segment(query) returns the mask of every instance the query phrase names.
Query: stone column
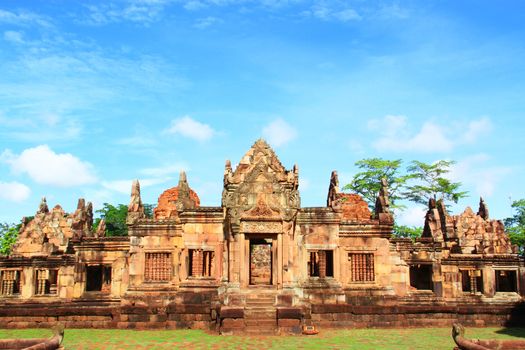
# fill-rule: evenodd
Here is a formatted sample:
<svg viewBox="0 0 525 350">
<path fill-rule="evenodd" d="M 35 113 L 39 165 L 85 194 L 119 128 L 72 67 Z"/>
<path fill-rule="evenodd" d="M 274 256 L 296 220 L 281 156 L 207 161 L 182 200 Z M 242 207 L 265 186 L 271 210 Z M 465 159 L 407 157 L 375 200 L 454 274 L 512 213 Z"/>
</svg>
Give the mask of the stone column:
<svg viewBox="0 0 525 350">
<path fill-rule="evenodd" d="M 215 259 L 215 271 L 212 272 L 215 274 L 215 278 L 220 281 L 224 280 L 223 271 L 223 260 L 224 254 L 223 256 L 224 250 L 224 241 L 220 241 L 217 245 L 215 251 L 216 258 Z"/>
<path fill-rule="evenodd" d="M 333 276 L 338 282 L 343 283 L 343 279 L 341 275 L 341 264 L 345 264 L 348 262 L 346 261 L 342 261 L 340 257 L 340 247 L 336 246 L 333 253 L 333 272 L 334 276 Z"/>
<path fill-rule="evenodd" d="M 282 234 L 278 234 L 277 239 L 277 279 L 278 289 L 282 289 L 283 277 L 283 239 Z"/>
<path fill-rule="evenodd" d="M 484 290 L 483 294 L 488 297 L 493 297 L 495 294 L 495 274 L 494 269 L 490 266 L 486 266 L 482 269 L 483 283 L 483 290 Z"/>
<path fill-rule="evenodd" d="M 235 254 L 234 258 L 232 262 L 234 265 L 234 281 L 239 283 L 241 287 L 245 287 L 246 283 L 244 276 L 246 268 L 245 255 L 245 237 L 244 233 L 240 233 L 236 236 L 235 247 Z"/>
</svg>

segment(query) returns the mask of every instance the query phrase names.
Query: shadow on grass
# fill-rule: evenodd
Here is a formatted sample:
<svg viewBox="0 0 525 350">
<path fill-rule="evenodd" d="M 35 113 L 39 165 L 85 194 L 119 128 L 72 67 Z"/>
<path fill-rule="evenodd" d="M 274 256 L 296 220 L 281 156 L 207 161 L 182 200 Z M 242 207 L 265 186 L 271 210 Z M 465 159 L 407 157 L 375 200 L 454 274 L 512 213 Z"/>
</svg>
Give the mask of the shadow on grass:
<svg viewBox="0 0 525 350">
<path fill-rule="evenodd" d="M 510 316 L 505 325 L 506 328 L 502 329 L 499 333 L 511 335 L 513 336 L 525 338 L 525 302 L 520 302 L 514 306 L 510 313 Z"/>
<path fill-rule="evenodd" d="M 503 328 L 499 330 L 498 329 L 495 333 L 507 335 L 515 337 L 525 338 L 525 327 L 509 327 L 507 328 Z"/>
</svg>

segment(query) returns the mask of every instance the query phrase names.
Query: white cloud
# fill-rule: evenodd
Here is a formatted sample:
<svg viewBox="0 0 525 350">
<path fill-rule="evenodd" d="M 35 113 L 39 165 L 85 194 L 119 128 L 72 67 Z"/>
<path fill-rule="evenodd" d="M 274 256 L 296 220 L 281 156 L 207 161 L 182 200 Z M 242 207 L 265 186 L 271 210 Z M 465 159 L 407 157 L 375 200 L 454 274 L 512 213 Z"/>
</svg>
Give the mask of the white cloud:
<svg viewBox="0 0 525 350">
<path fill-rule="evenodd" d="M 479 137 L 488 134 L 492 129 L 492 123 L 488 117 L 483 117 L 478 120 L 474 120 L 469 123 L 466 131 L 464 135 L 464 140 L 469 143 L 475 142 Z"/>
<path fill-rule="evenodd" d="M 0 23 L 4 23 L 21 26 L 26 25 L 33 24 L 38 25 L 44 27 L 50 27 L 51 25 L 47 18 L 37 14 L 30 12 L 25 11 L 21 11 L 17 13 L 4 10 L 0 9 Z"/>
<path fill-rule="evenodd" d="M 343 22 L 346 22 L 354 20 L 360 20 L 361 16 L 353 9 L 348 8 L 337 12 L 333 12 L 333 16 Z"/>
<path fill-rule="evenodd" d="M 190 11 L 194 11 L 202 9 L 207 7 L 207 5 L 200 1 L 192 0 L 186 2 L 185 3 L 183 6 L 186 10 Z"/>
<path fill-rule="evenodd" d="M 14 182 L 0 182 L 0 199 L 2 199 L 14 202 L 21 202 L 25 200 L 30 196 L 31 192 L 30 188 L 22 183 Z"/>
<path fill-rule="evenodd" d="M 437 152 L 448 152 L 453 150 L 455 146 L 467 143 L 473 143 L 481 136 L 489 132 L 491 128 L 491 124 L 489 119 L 485 117 L 465 123 L 459 123 L 453 127 L 445 127 L 431 121 L 424 122 L 419 131 L 415 133 L 410 131 L 411 126 L 405 116 L 386 115 L 383 119 L 375 119 L 368 122 L 368 128 L 379 133 L 380 137 L 373 142 L 373 147 L 380 151 L 408 151 L 428 153 Z"/>
<path fill-rule="evenodd" d="M 346 7 L 338 7 L 332 6 L 325 2 L 321 2 L 315 4 L 308 10 L 302 12 L 302 16 L 316 18 L 325 21 L 335 21 L 346 22 L 360 20 L 362 19 L 361 15 L 354 9 Z"/>
<path fill-rule="evenodd" d="M 207 124 L 201 123 L 195 120 L 188 116 L 184 116 L 184 117 L 176 119 L 172 121 L 170 127 L 164 132 L 171 134 L 179 134 L 185 137 L 191 138 L 202 142 L 210 139 L 216 132 Z"/>
<path fill-rule="evenodd" d="M 5 150 L 0 156 L 0 160 L 10 165 L 12 172 L 16 174 L 26 174 L 37 183 L 61 187 L 69 187 L 93 183 L 97 180 L 93 172 L 93 168 L 90 163 L 82 161 L 71 154 L 67 153 L 57 154 L 46 145 L 41 145 L 36 147 L 24 150 L 20 155 L 15 155 L 9 150 Z"/>
<path fill-rule="evenodd" d="M 279 147 L 291 141 L 297 137 L 297 131 L 283 119 L 280 118 L 273 121 L 269 124 L 263 128 L 262 133 L 263 136 L 272 146 Z"/>
<path fill-rule="evenodd" d="M 80 22 L 96 25 L 101 25 L 111 23 L 117 23 L 127 21 L 145 24 L 150 24 L 160 19 L 165 8 L 171 1 L 169 0 L 129 0 L 121 2 L 110 2 L 99 5 L 87 5 L 86 7 L 89 12 L 87 18 L 83 18 Z"/>
<path fill-rule="evenodd" d="M 124 194 L 131 194 L 131 188 L 133 180 L 129 179 L 130 180 L 124 180 L 102 181 L 102 186 L 106 189 L 116 192 Z M 139 179 L 140 184 L 141 188 L 152 186 L 159 184 L 164 183 L 172 179 L 168 177 L 166 178 L 159 178 L 143 179 Z"/>
<path fill-rule="evenodd" d="M 221 22 L 222 21 L 218 18 L 210 16 L 206 17 L 197 19 L 194 25 L 194 27 L 200 29 L 204 29 L 209 27 L 213 25 Z"/>
<path fill-rule="evenodd" d="M 479 196 L 486 197 L 490 197 L 494 194 L 498 184 L 506 178 L 513 170 L 509 167 L 489 165 L 491 161 L 491 157 L 484 153 L 480 153 L 463 159 L 459 161 L 451 167 L 450 178 L 453 181 L 458 181 L 471 188 L 476 192 L 469 194 L 474 197 Z"/>
<path fill-rule="evenodd" d="M 174 163 L 176 164 L 171 164 L 159 167 L 147 168 L 141 170 L 140 173 L 149 176 L 157 177 L 161 177 L 169 175 L 176 174 L 182 171 L 188 171 L 190 167 L 183 163 Z"/>
<path fill-rule="evenodd" d="M 24 41 L 22 32 L 14 31 L 5 31 L 3 36 L 5 40 L 14 43 L 18 44 L 22 44 L 26 41 Z"/>
<path fill-rule="evenodd" d="M 401 225 L 412 226 L 417 226 L 419 227 L 424 225 L 425 217 L 427 209 L 420 206 L 415 206 L 404 209 L 406 210 L 396 212 L 396 223 Z"/>
</svg>

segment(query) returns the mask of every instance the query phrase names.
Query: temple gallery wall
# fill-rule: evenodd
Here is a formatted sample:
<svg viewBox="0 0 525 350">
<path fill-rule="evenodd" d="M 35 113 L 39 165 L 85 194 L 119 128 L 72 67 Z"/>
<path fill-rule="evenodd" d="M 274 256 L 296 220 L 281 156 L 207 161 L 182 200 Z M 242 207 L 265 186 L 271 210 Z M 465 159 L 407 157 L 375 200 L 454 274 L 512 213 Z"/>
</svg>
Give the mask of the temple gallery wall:
<svg viewBox="0 0 525 350">
<path fill-rule="evenodd" d="M 405 326 L 448 326 L 457 320 L 470 326 L 524 324 L 522 300 L 525 289 L 524 262 L 510 242 L 501 221 L 491 219 L 486 204 L 480 200 L 478 212 L 468 208 L 459 215 L 449 215 L 443 202 L 430 201 L 422 237 L 414 240 L 392 237 L 393 219 L 389 206 L 387 183 L 383 183 L 373 213 L 359 195 L 340 192 L 336 171 L 327 180 L 328 193 L 326 207 L 301 207 L 297 165 L 287 171 L 265 141 L 259 139 L 241 159 L 235 170 L 226 162 L 221 206 L 201 207 L 198 194 L 191 189 L 185 174 L 181 173 L 178 185 L 162 192 L 152 218 L 145 217 L 138 180 L 133 183 L 127 219 L 129 237 L 105 237 L 103 221 L 96 232 L 92 231 L 92 206 L 80 198 L 76 212 L 68 214 L 58 205 L 50 210 L 44 199 L 33 219 L 25 221 L 11 255 L 0 259 L 0 327 L 48 327 L 60 321 L 69 327 L 166 328 L 197 328 L 216 329 L 223 333 L 296 333 L 305 325 L 324 327 Z"/>
</svg>

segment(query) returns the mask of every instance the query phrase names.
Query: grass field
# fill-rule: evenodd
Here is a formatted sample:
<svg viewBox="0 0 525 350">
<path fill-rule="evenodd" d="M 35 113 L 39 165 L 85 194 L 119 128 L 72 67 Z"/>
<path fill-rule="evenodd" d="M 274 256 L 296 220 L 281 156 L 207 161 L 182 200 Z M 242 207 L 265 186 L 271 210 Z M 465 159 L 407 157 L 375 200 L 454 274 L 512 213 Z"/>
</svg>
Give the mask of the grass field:
<svg viewBox="0 0 525 350">
<path fill-rule="evenodd" d="M 450 350 L 454 347 L 450 328 L 421 328 L 417 329 L 362 329 L 340 330 L 325 330 L 314 336 L 289 336 L 285 337 L 259 336 L 250 337 L 240 336 L 221 336 L 197 330 L 172 330 L 150 331 L 118 330 L 66 329 L 63 346 L 67 349 L 213 349 L 363 349 L 416 349 L 435 350 L 443 349 Z M 483 328 L 468 328 L 465 334 L 470 338 L 486 338 L 511 339 L 516 337 L 525 338 L 525 328 Z M 34 329 L 26 330 L 0 330 L 0 338 L 16 338 L 47 337 L 51 335 L 50 330 Z"/>
</svg>

